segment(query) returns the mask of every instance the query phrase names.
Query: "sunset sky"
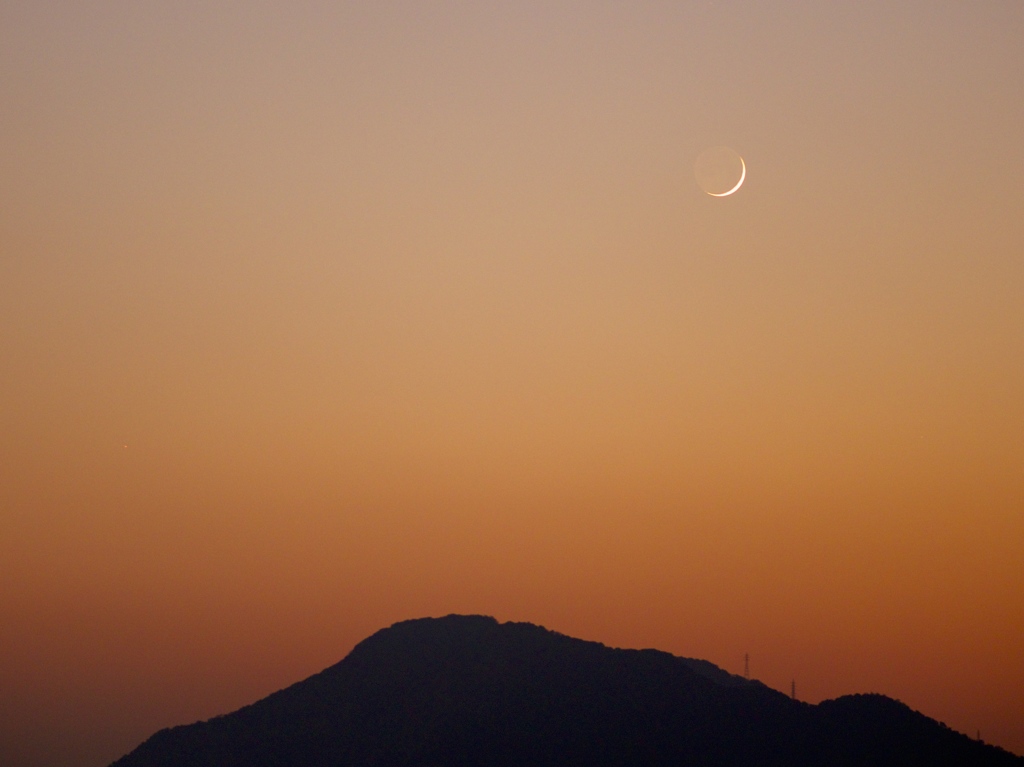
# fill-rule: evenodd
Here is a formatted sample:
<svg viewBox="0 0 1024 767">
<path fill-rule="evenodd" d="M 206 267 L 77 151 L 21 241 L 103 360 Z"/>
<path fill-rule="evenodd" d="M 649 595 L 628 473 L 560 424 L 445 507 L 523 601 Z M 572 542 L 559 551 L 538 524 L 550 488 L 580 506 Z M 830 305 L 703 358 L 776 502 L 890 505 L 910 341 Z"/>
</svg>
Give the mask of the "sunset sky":
<svg viewBox="0 0 1024 767">
<path fill-rule="evenodd" d="M 1024 754 L 1024 22 L 1021 0 L 538 1 L 534 2 L 0 0 L 0 763 L 8 767 L 103 767 L 160 728 L 226 713 L 338 661 L 361 639 L 396 620 L 457 612 L 495 615 L 622 647 L 655 647 L 741 672 L 748 652 L 752 677 L 809 701 L 878 690 L 971 735 Z M 716 200 L 697 186 L 693 163 L 706 148 L 725 145 L 744 157 L 748 177 L 737 194 Z"/>
</svg>

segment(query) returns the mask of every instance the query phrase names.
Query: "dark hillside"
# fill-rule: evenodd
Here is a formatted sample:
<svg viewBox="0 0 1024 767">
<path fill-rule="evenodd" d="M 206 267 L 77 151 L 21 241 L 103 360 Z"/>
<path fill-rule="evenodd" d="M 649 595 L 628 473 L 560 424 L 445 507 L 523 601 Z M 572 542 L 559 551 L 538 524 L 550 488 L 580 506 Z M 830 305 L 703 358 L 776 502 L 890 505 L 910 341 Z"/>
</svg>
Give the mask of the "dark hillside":
<svg viewBox="0 0 1024 767">
<path fill-rule="evenodd" d="M 231 714 L 205 722 L 161 731 L 114 765 L 121 767 L 289 767 L 436 765 L 683 765 L 900 765 L 1024 765 L 1024 759 L 969 739 L 885 696 L 851 696 L 813 706 L 793 700 L 761 684 L 733 676 L 707 662 L 680 658 L 653 650 L 619 650 L 561 635 L 530 624 L 505 623 L 477 615 L 401 622 L 364 640 L 341 662 L 312 677 Z"/>
</svg>

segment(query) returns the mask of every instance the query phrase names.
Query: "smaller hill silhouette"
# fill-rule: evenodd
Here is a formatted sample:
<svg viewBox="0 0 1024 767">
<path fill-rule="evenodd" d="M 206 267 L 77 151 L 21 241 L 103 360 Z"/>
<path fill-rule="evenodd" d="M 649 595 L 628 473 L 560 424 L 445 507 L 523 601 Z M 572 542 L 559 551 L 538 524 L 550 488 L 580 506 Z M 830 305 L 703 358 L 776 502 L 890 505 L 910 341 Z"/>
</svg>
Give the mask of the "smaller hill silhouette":
<svg viewBox="0 0 1024 767">
<path fill-rule="evenodd" d="M 211 720 L 160 731 L 112 767 L 295 767 L 515 766 L 746 765 L 801 767 L 952 765 L 1024 767 L 1024 759 L 969 738 L 882 695 L 852 695 L 810 706 L 760 684 L 728 673 L 706 661 L 682 658 L 654 650 L 620 650 L 562 635 L 527 623 L 504 623 L 482 616 L 450 616 L 401 622 L 364 640 L 340 663 L 245 708 Z"/>
</svg>

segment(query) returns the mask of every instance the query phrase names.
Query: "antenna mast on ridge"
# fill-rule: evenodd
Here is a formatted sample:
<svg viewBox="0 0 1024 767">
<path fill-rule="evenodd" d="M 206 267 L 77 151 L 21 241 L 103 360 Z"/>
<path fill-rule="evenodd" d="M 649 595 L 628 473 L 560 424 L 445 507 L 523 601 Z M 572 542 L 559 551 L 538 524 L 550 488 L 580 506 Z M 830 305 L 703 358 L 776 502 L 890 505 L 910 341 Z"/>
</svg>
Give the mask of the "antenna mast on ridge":
<svg viewBox="0 0 1024 767">
<path fill-rule="evenodd" d="M 750 678 L 749 661 L 749 653 L 745 654 L 744 669 L 744 677 L 748 679 Z"/>
</svg>

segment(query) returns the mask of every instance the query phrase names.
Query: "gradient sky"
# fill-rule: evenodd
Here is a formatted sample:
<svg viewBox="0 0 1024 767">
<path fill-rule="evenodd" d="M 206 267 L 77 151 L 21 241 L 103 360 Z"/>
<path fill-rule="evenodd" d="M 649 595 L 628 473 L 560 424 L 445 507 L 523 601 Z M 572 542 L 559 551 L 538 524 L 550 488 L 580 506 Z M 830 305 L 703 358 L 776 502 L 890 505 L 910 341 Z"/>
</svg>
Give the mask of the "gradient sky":
<svg viewBox="0 0 1024 767">
<path fill-rule="evenodd" d="M 0 0 L 0 762 L 9 767 L 101 767 L 162 727 L 225 713 L 336 662 L 370 632 L 405 618 L 468 611 L 533 622 L 583 638 L 704 658 L 740 674 L 748 652 L 753 676 L 807 700 L 878 690 L 970 734 L 1024 754 L 1024 48 L 1024 4 L 1015 0 L 533 2 L 169 2 Z M 693 177 L 695 157 L 714 145 L 730 145 L 746 159 L 747 183 L 729 199 L 704 196 Z"/>
</svg>

